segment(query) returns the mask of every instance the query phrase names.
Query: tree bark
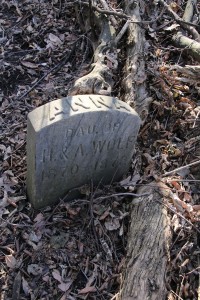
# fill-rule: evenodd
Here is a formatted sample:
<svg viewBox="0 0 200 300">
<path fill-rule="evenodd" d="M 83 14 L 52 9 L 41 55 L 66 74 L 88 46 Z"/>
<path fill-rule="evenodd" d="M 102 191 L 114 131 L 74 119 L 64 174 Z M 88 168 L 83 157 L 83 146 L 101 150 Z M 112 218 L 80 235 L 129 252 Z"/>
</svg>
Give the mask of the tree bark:
<svg viewBox="0 0 200 300">
<path fill-rule="evenodd" d="M 102 15 L 97 12 L 95 12 L 93 16 L 94 25 L 97 26 L 100 31 L 100 34 L 97 42 L 97 46 L 94 52 L 94 61 L 91 67 L 91 71 L 86 75 L 76 80 L 74 84 L 69 93 L 69 95 L 75 95 L 94 94 L 105 95 L 110 96 L 111 94 L 114 81 L 113 79 L 115 70 L 116 70 L 118 65 L 117 58 L 117 50 L 115 46 L 115 41 L 116 33 L 114 28 L 109 21 L 109 19 Z M 85 22 L 89 24 L 89 18 L 86 14 Z M 94 49 L 96 43 L 94 40 L 94 45 Z"/>
<path fill-rule="evenodd" d="M 165 281 L 166 267 L 169 255 L 169 248 L 171 236 L 169 222 L 166 209 L 161 203 L 161 197 L 158 191 L 155 190 L 155 187 L 149 185 L 140 189 L 139 193 L 149 193 L 149 196 L 141 197 L 133 200 L 131 219 L 131 223 L 129 231 L 126 266 L 123 275 L 121 290 L 120 295 L 120 299 L 125 300 L 141 299 L 148 300 L 158 300 L 166 299 L 166 285 Z"/>
<path fill-rule="evenodd" d="M 147 299 L 151 300 L 158 299 L 164 299 L 166 293 L 165 278 L 167 259 L 168 240 L 170 241 L 170 233 L 166 209 L 159 203 L 160 199 L 159 193 L 155 191 L 152 186 L 146 186 L 143 190 L 149 191 L 149 196 L 141 198 L 138 204 L 133 205 L 131 216 L 131 223 L 128 242 L 126 268 L 124 271 L 120 294 L 119 298 L 123 300 L 136 299 Z M 149 104 L 152 99 L 148 96 L 146 82 L 145 63 L 144 59 L 145 47 L 144 31 L 139 25 L 131 21 L 141 21 L 139 8 L 139 4 L 135 1 L 125 0 L 125 8 L 126 14 L 130 16 L 130 23 L 126 22 L 126 28 L 128 27 L 126 62 L 124 68 L 124 78 L 122 81 L 123 88 L 125 92 L 123 100 L 134 107 L 144 122 L 148 114 Z M 78 94 L 96 94 L 111 95 L 113 84 L 113 70 L 112 65 L 109 60 L 109 54 L 116 53 L 116 41 L 115 34 L 112 34 L 114 27 L 103 17 L 104 22 L 98 15 L 101 32 L 96 50 L 95 51 L 93 69 L 89 74 L 77 80 L 71 91 L 71 95 Z M 114 60 L 115 63 L 114 70 L 117 66 L 116 57 Z"/>
<path fill-rule="evenodd" d="M 128 31 L 126 61 L 124 69 L 124 80 L 121 82 L 125 92 L 123 100 L 133 107 L 137 111 L 141 118 L 143 123 L 148 115 L 149 105 L 152 100 L 152 98 L 148 96 L 146 83 L 145 60 L 144 58 L 145 54 L 145 44 L 144 31 L 138 24 L 134 23 L 130 23 Z M 140 22 L 141 21 L 139 9 L 139 5 L 134 1 L 125 0 L 125 10 L 128 16 L 130 16 L 131 20 Z"/>
</svg>

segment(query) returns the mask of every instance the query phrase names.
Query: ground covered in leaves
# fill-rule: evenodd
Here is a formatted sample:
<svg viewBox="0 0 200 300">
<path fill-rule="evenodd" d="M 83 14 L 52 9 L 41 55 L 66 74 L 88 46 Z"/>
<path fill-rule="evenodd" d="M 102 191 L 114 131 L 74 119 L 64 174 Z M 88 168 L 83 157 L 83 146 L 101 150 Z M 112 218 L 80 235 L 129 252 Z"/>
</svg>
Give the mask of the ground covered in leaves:
<svg viewBox="0 0 200 300">
<path fill-rule="evenodd" d="M 200 131 L 199 126 L 200 100 L 200 75 L 192 79 L 182 75 L 181 69 L 185 64 L 198 65 L 189 57 L 184 55 L 171 44 L 170 37 L 171 31 L 156 31 L 149 25 L 145 27 L 149 52 L 146 72 L 152 99 L 151 109 L 148 117 L 140 132 L 136 154 L 133 160 L 129 176 L 120 183 L 102 190 L 89 188 L 83 191 L 83 198 L 66 204 L 61 200 L 57 206 L 36 212 L 26 200 L 26 121 L 28 112 L 47 102 L 67 95 L 75 79 L 81 77 L 87 72 L 92 59 L 92 45 L 77 22 L 73 3 L 66 1 L 15 1 L 3 0 L 0 10 L 0 43 L 1 47 L 0 62 L 0 121 L 2 129 L 0 136 L 0 158 L 2 162 L 0 172 L 0 286 L 1 300 L 34 299 L 115 299 L 120 287 L 121 274 L 125 263 L 127 236 L 132 199 L 124 194 L 136 191 L 138 186 L 143 185 L 153 180 L 162 179 L 167 191 L 163 196 L 163 203 L 169 212 L 173 237 L 166 280 L 170 299 L 197 299 L 199 286 L 200 256 L 199 237 L 200 203 L 199 199 L 200 187 L 199 164 L 190 167 L 180 168 L 199 160 Z M 181 0 L 171 6 L 176 12 L 181 14 Z M 121 68 L 119 72 L 123 73 L 123 65 L 124 53 L 121 53 Z M 120 96 L 121 91 L 116 88 L 115 95 Z M 164 20 L 157 20 L 157 25 L 161 25 Z M 178 168 L 176 173 L 169 172 Z M 147 16 L 149 11 L 146 6 Z"/>
</svg>

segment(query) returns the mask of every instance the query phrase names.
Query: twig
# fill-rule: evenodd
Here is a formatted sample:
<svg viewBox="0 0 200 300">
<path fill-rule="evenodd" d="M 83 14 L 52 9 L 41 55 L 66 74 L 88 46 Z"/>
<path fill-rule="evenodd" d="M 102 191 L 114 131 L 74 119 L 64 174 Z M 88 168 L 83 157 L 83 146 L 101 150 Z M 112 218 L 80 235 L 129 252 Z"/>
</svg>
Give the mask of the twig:
<svg viewBox="0 0 200 300">
<path fill-rule="evenodd" d="M 118 17 L 124 19 L 129 20 L 132 22 L 130 23 L 142 24 L 140 25 L 144 24 L 149 25 L 147 24 L 152 24 L 158 20 L 159 19 L 160 19 L 163 14 L 165 10 L 165 7 L 160 14 L 156 19 L 147 21 L 135 21 L 131 20 L 131 18 L 127 15 L 123 13 L 115 11 L 113 11 L 102 9 L 97 6 L 93 4 L 92 7 L 93 9 L 102 14 L 110 15 L 114 15 Z M 89 3 L 77 0 L 73 3 L 77 3 L 81 4 L 85 6 L 89 6 Z"/>
<path fill-rule="evenodd" d="M 4 220 L 1 216 L 0 219 L 1 220 L 5 223 L 1 224 L 0 223 L 0 227 L 5 227 L 5 225 L 8 225 L 20 228 L 29 227 L 33 227 L 33 225 L 21 224 L 12 223 L 6 220 Z"/>
<path fill-rule="evenodd" d="M 174 181 L 181 182 L 200 182 L 200 180 L 193 179 L 193 180 L 188 179 L 182 180 L 184 179 L 179 179 L 173 178 L 175 179 L 169 179 L 166 181 L 170 182 Z"/>
<path fill-rule="evenodd" d="M 161 201 L 157 199 L 156 201 L 160 203 L 162 205 L 163 205 L 171 211 L 181 218 L 185 221 L 191 226 L 200 234 L 200 230 L 188 220 L 181 214 L 174 210 L 166 204 Z"/>
<path fill-rule="evenodd" d="M 124 35 L 128 28 L 131 21 L 129 20 L 128 19 L 116 37 L 114 43 L 115 41 L 116 46 L 121 39 L 123 35 Z"/>
<path fill-rule="evenodd" d="M 166 8 L 169 13 L 178 24 L 185 29 L 190 32 L 195 39 L 196 41 L 200 41 L 200 36 L 199 34 L 195 28 L 192 28 L 196 26 L 197 25 L 189 22 L 187 22 L 185 21 L 178 16 L 164 0 L 159 0 L 160 3 Z"/>
<path fill-rule="evenodd" d="M 134 193 L 115 193 L 117 194 L 113 194 L 106 196 L 99 197 L 94 199 L 95 203 L 97 200 L 102 200 L 107 199 L 112 197 L 123 196 L 129 196 L 136 197 L 149 196 L 149 193 L 138 194 Z"/>
<path fill-rule="evenodd" d="M 64 57 L 60 60 L 61 61 L 52 68 L 37 81 L 35 82 L 29 90 L 20 96 L 21 97 L 16 98 L 16 101 L 20 101 L 21 100 L 25 97 L 39 84 L 46 78 L 49 74 L 54 72 L 55 73 L 59 71 L 61 67 L 65 65 L 67 61 L 69 61 L 74 53 L 76 48 L 77 43 L 82 39 L 82 37 L 75 41 L 72 49 L 69 54 L 68 51 L 64 55 Z"/>
<path fill-rule="evenodd" d="M 104 0 L 99 0 L 101 4 L 104 8 L 105 9 L 109 11 L 110 11 L 109 7 L 106 1 Z M 114 16 L 112 14 L 110 18 L 110 19 L 113 26 L 114 27 L 116 27 L 118 24 Z"/>
<path fill-rule="evenodd" d="M 92 3 L 92 8 L 98 12 L 102 14 L 110 15 L 114 15 L 124 19 L 126 19 L 129 17 L 126 14 L 119 12 L 102 9 L 97 6 L 93 4 Z M 88 6 L 89 4 L 89 3 L 82 1 L 78 1 L 80 0 L 76 1 L 73 3 L 78 3 L 84 5 L 84 6 Z"/>
<path fill-rule="evenodd" d="M 175 172 L 182 170 L 191 166 L 193 166 L 199 164 L 200 164 L 200 160 L 196 161 L 192 163 L 186 165 L 175 169 L 171 171 L 167 172 L 161 176 L 164 177 L 174 173 Z"/>
<path fill-rule="evenodd" d="M 91 194 L 89 206 L 90 213 L 91 219 L 91 229 L 93 232 L 95 239 L 97 251 L 99 252 L 99 240 L 97 236 L 96 229 L 94 221 L 95 217 L 94 219 L 94 212 L 93 205 L 94 201 L 93 186 L 93 182 L 91 185 Z"/>
</svg>

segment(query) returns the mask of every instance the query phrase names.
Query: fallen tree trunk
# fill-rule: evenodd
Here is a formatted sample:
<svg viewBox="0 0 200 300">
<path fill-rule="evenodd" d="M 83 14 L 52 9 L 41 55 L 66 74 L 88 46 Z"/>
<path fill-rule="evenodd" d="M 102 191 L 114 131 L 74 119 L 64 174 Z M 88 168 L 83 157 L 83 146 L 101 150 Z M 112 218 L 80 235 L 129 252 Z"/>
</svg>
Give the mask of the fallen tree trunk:
<svg viewBox="0 0 200 300">
<path fill-rule="evenodd" d="M 166 209 L 159 203 L 160 195 L 152 186 L 147 186 L 137 192 L 148 192 L 149 196 L 142 197 L 137 204 L 133 204 L 131 216 L 131 223 L 129 231 L 126 264 L 123 275 L 120 296 L 121 300 L 138 299 L 136 300 L 145 299 L 153 300 L 156 299 L 165 299 L 166 293 L 165 277 L 167 261 L 167 248 L 169 247 L 166 242 L 170 234 L 169 224 Z M 145 53 L 144 46 L 145 42 L 144 31 L 137 23 L 131 23 L 128 29 L 126 62 L 124 70 L 124 74 L 123 86 L 125 91 L 124 100 L 134 107 L 144 122 L 148 114 L 149 108 L 149 104 L 152 99 L 148 96 L 146 82 L 145 64 L 144 57 Z M 127 0 L 125 3 L 127 13 L 131 18 L 131 20 L 140 22 L 139 6 Z"/>
<path fill-rule="evenodd" d="M 144 61 L 145 52 L 144 47 L 145 42 L 144 35 L 144 30 L 136 23 L 130 23 L 128 31 L 126 61 L 124 69 L 124 78 L 122 82 L 123 87 L 125 92 L 123 100 L 133 107 L 134 107 L 140 116 L 143 122 L 144 122 L 148 114 L 149 105 L 152 100 L 152 98 L 148 96 L 146 84 L 145 59 Z M 141 20 L 139 10 L 139 5 L 132 3 L 134 1 L 126 1 L 125 4 L 127 14 L 133 22 L 140 22 Z"/>
<path fill-rule="evenodd" d="M 150 299 L 163 299 L 166 293 L 165 278 L 167 258 L 167 253 L 166 236 L 170 234 L 166 209 L 156 200 L 160 200 L 160 196 L 151 185 L 144 188 L 150 195 L 141 199 L 137 205 L 133 205 L 131 217 L 131 223 L 128 242 L 128 252 L 121 286 L 120 299 L 126 300 L 131 299 Z M 148 114 L 149 104 L 152 99 L 148 96 L 146 84 L 146 79 L 144 55 L 144 32 L 138 24 L 141 20 L 140 18 L 139 5 L 134 1 L 125 0 L 125 12 L 130 18 L 130 22 L 125 23 L 124 28 L 128 28 L 126 60 L 124 68 L 124 78 L 122 82 L 124 91 L 125 91 L 123 100 L 134 107 L 144 122 Z M 117 51 L 115 34 L 111 34 L 114 28 L 107 18 L 100 16 L 95 12 L 98 25 L 101 27 L 101 33 L 94 54 L 94 59 L 93 68 L 89 74 L 78 79 L 71 90 L 71 94 L 90 94 L 111 95 L 113 84 L 113 72 L 117 66 Z M 114 53 L 114 59 L 110 56 Z"/>
<path fill-rule="evenodd" d="M 158 191 L 158 186 L 156 190 L 154 182 L 154 186 L 148 185 L 140 189 L 139 193 L 149 193 L 149 196 L 144 196 L 133 200 L 131 219 L 131 223 L 129 231 L 126 264 L 124 271 L 120 295 L 120 299 L 129 300 L 135 299 L 142 300 L 140 299 L 149 300 L 158 300 L 166 299 L 166 285 L 165 281 L 166 267 L 169 256 L 170 235 L 170 228 L 166 208 L 162 205 L 160 193 Z"/>
</svg>

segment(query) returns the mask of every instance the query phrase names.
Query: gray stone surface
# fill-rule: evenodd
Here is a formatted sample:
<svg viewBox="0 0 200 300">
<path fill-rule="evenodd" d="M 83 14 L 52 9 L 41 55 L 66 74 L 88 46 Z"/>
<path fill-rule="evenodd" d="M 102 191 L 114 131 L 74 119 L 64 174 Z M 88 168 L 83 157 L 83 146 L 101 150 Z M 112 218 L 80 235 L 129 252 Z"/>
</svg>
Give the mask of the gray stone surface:
<svg viewBox="0 0 200 300">
<path fill-rule="evenodd" d="M 136 112 L 125 103 L 112 97 L 95 95 L 85 95 L 83 96 L 74 96 L 56 100 L 35 109 L 28 116 L 27 151 L 27 189 L 28 197 L 35 208 L 40 208 L 57 203 L 62 198 L 69 192 L 69 197 L 73 198 L 75 194 L 71 193 L 71 197 L 69 191 L 88 183 L 93 182 L 94 186 L 100 183 L 108 184 L 120 179 L 128 170 L 134 150 L 134 146 L 137 136 L 140 124 L 140 119 Z"/>
</svg>

